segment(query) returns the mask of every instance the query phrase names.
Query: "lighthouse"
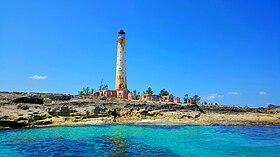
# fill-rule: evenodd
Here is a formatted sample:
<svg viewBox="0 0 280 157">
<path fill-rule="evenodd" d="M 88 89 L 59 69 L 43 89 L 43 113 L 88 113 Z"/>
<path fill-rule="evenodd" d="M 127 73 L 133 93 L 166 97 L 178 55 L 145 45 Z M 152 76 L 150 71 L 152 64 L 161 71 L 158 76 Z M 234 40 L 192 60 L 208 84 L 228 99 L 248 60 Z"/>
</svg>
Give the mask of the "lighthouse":
<svg viewBox="0 0 280 157">
<path fill-rule="evenodd" d="M 116 80 L 115 87 L 116 91 L 122 91 L 127 90 L 127 84 L 126 67 L 126 43 L 125 32 L 122 30 L 121 29 L 118 33 L 117 46 L 117 54 L 116 71 Z"/>
</svg>

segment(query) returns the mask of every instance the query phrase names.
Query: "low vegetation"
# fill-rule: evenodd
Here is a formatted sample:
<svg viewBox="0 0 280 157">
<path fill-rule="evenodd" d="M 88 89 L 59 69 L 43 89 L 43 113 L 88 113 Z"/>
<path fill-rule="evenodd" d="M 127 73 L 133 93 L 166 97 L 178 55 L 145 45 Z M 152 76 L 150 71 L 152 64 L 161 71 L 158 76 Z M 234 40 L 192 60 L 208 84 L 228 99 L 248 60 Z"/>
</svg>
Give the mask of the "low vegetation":
<svg viewBox="0 0 280 157">
<path fill-rule="evenodd" d="M 90 95 L 94 93 L 94 89 L 91 89 L 88 87 L 84 88 L 82 89 L 84 90 L 78 91 L 79 95 Z"/>
<path fill-rule="evenodd" d="M 135 96 L 136 100 L 139 100 L 141 96 L 140 97 L 140 92 L 137 92 L 135 89 L 133 92 Z"/>
<path fill-rule="evenodd" d="M 89 95 L 92 95 L 94 93 L 94 89 L 90 89 L 89 87 L 84 87 L 83 90 L 79 91 L 78 92 L 79 95 L 87 95 L 85 96 Z M 108 90 L 108 85 L 104 84 L 103 85 L 103 81 L 102 79 L 98 88 L 100 90 Z"/>
<path fill-rule="evenodd" d="M 164 88 L 161 90 L 160 91 L 159 95 L 160 97 L 164 96 L 168 96 L 169 94 L 169 92 Z"/>
<path fill-rule="evenodd" d="M 147 87 L 149 88 L 144 92 L 142 93 L 147 94 L 152 94 L 150 95 L 154 94 L 154 93 L 151 87 Z"/>
</svg>

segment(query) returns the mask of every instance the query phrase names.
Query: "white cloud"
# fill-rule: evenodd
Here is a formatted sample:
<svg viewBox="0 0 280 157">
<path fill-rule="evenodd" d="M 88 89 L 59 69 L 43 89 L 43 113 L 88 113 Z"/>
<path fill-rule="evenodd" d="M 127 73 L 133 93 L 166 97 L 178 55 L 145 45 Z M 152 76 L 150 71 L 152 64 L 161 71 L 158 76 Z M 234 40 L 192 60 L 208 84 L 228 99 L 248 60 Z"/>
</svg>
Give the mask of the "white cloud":
<svg viewBox="0 0 280 157">
<path fill-rule="evenodd" d="M 239 95 L 241 93 L 237 92 L 228 92 L 228 95 Z"/>
<path fill-rule="evenodd" d="M 263 91 L 260 91 L 259 94 L 260 95 L 262 96 L 267 95 L 267 92 Z"/>
<path fill-rule="evenodd" d="M 254 103 L 251 103 L 246 105 L 249 107 L 257 107 L 258 105 Z"/>
<path fill-rule="evenodd" d="M 28 92 L 31 93 L 49 93 L 46 91 L 31 91 L 33 92 Z"/>
<path fill-rule="evenodd" d="M 39 80 L 43 80 L 49 78 L 47 76 L 43 76 L 36 75 L 28 77 L 31 79 Z"/>
<path fill-rule="evenodd" d="M 211 94 L 205 98 L 207 99 L 205 100 L 211 100 L 224 97 L 224 96 L 217 93 L 213 93 L 215 94 Z"/>
</svg>

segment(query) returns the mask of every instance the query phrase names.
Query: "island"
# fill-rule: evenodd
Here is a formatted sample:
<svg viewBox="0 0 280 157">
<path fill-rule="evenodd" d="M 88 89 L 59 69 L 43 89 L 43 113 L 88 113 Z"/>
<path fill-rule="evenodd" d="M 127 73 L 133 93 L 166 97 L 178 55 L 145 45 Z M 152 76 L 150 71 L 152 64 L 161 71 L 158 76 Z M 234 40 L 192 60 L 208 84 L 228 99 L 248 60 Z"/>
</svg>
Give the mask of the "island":
<svg viewBox="0 0 280 157">
<path fill-rule="evenodd" d="M 93 95 L 86 96 L 82 95 L 58 94 L 52 93 L 4 92 L 0 92 L 0 129 L 7 129 L 30 128 L 38 127 L 61 126 L 89 125 L 112 124 L 124 124 L 147 125 L 280 125 L 280 106 L 270 105 L 265 108 L 255 108 L 235 106 L 212 105 L 196 104 L 188 104 L 171 102 L 153 101 L 130 100 L 115 98 L 97 97 Z"/>
</svg>

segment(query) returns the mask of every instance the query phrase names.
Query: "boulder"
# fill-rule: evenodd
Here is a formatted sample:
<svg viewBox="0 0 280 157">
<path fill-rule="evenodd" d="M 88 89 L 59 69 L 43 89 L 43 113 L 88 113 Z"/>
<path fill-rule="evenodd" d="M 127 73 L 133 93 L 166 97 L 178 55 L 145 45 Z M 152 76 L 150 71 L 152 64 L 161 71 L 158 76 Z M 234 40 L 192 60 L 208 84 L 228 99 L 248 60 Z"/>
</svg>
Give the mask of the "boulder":
<svg viewBox="0 0 280 157">
<path fill-rule="evenodd" d="M 68 116 L 70 115 L 70 113 L 78 112 L 71 107 L 67 106 L 58 106 L 58 107 L 50 109 L 48 112 L 50 115 L 66 116 Z"/>
</svg>

